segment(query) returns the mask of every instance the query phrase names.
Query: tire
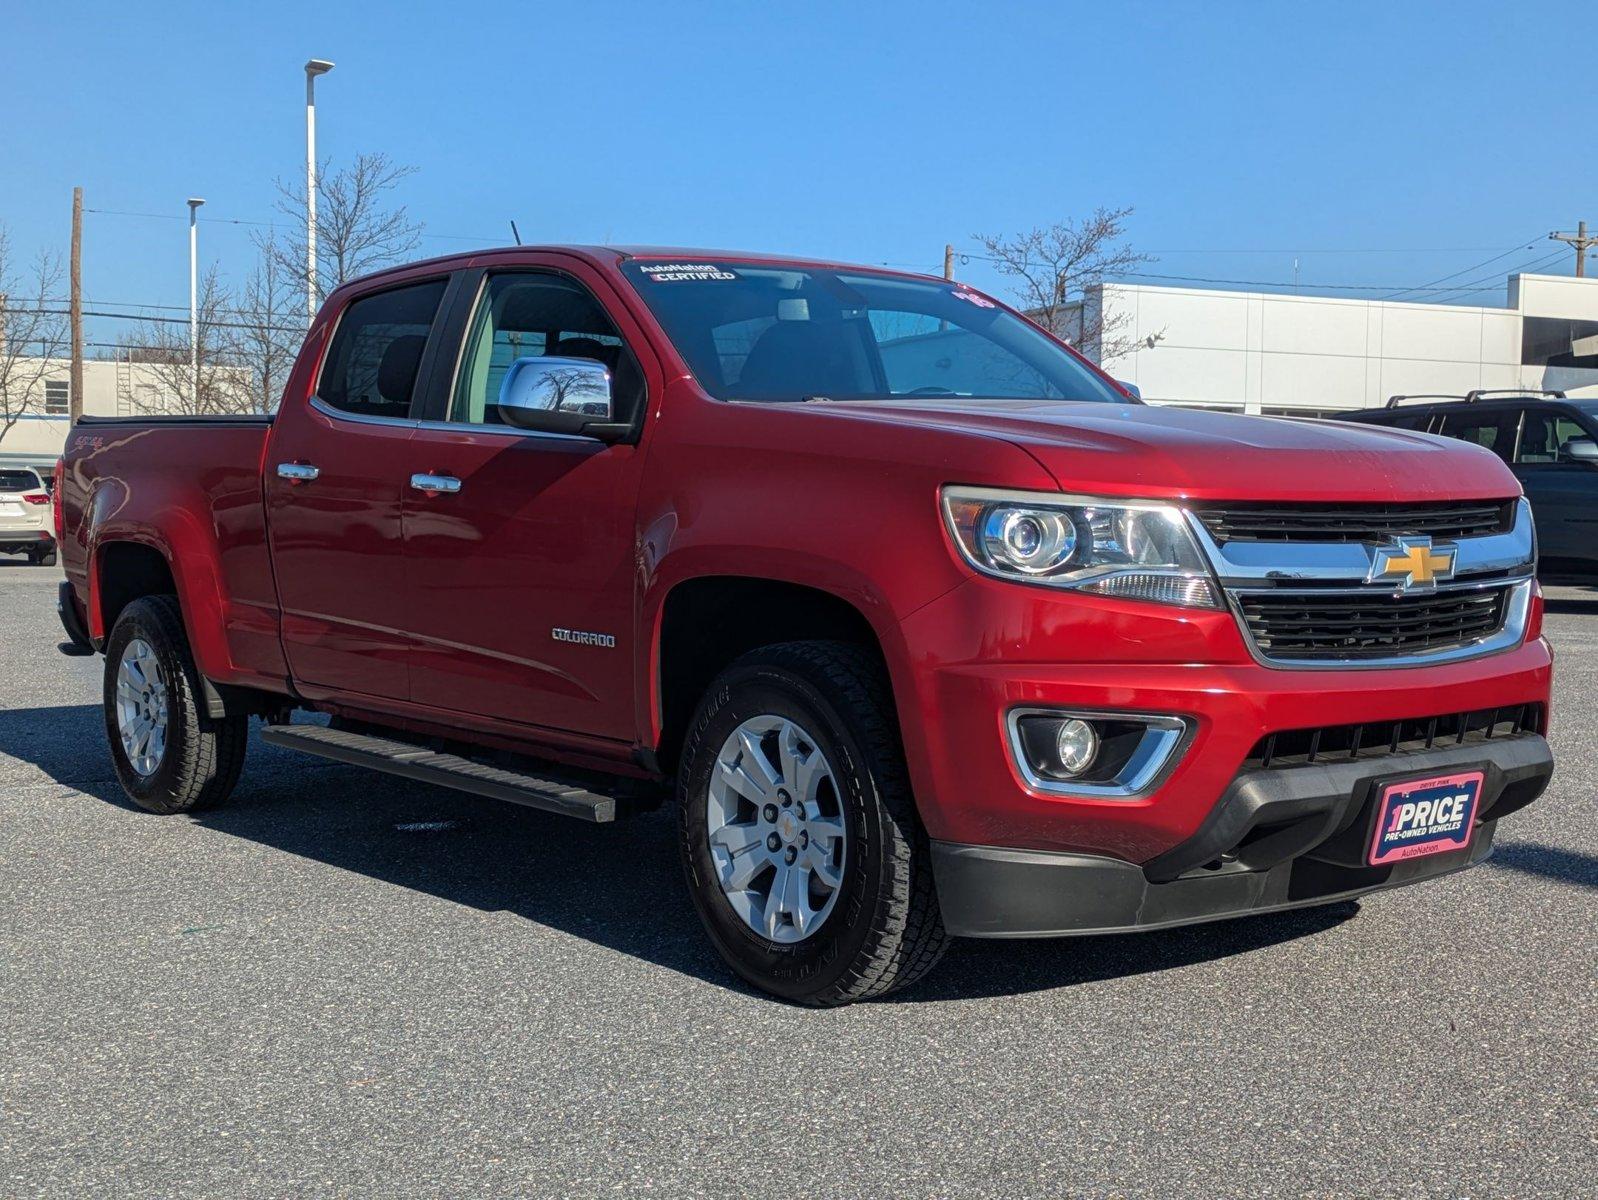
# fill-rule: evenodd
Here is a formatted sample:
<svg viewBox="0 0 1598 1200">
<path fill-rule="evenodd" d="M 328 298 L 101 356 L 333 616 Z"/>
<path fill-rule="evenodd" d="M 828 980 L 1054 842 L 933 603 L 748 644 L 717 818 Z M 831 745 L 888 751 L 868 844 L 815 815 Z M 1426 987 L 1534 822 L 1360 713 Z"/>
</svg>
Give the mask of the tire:
<svg viewBox="0 0 1598 1200">
<path fill-rule="evenodd" d="M 711 684 L 690 726 L 678 774 L 679 844 L 691 897 L 712 943 L 738 975 L 760 989 L 797 1003 L 825 1008 L 880 996 L 918 980 L 938 962 L 948 942 L 939 914 L 926 837 L 914 808 L 889 686 L 876 660 L 854 645 L 830 642 L 794 642 L 759 649 L 738 660 Z M 817 830 L 814 850 L 807 832 L 788 843 L 795 821 L 783 825 L 775 804 L 749 801 L 747 782 L 730 788 L 725 781 L 747 768 L 756 775 L 755 748 L 765 757 L 767 800 L 780 800 L 819 750 L 825 777 L 795 812 L 815 814 L 800 828 Z M 790 914 L 771 915 L 780 857 L 795 864 L 807 882 L 794 888 Z M 767 859 L 745 890 L 741 888 L 744 856 Z M 786 759 L 770 747 L 792 727 L 794 752 Z M 735 753 L 737 770 L 729 774 L 717 764 Z M 810 855 L 831 855 L 825 867 Z M 762 815 L 777 810 L 777 825 Z M 758 899 L 763 878 L 767 901 Z"/>
<path fill-rule="evenodd" d="M 201 707 L 199 677 L 190 652 L 177 599 L 170 596 L 150 596 L 133 601 L 121 612 L 106 646 L 103 697 L 105 727 L 115 770 L 126 795 L 139 807 L 160 814 L 181 813 L 219 803 L 232 793 L 242 769 L 248 742 L 248 717 L 210 718 Z M 148 654 L 142 661 L 157 668 L 164 743 L 157 756 L 153 742 L 142 743 L 147 755 L 136 764 L 124 742 L 118 701 L 125 654 L 136 640 Z"/>
<path fill-rule="evenodd" d="M 57 564 L 57 549 L 53 545 L 47 549 L 34 548 L 28 552 L 28 559 L 34 565 L 52 566 Z"/>
</svg>

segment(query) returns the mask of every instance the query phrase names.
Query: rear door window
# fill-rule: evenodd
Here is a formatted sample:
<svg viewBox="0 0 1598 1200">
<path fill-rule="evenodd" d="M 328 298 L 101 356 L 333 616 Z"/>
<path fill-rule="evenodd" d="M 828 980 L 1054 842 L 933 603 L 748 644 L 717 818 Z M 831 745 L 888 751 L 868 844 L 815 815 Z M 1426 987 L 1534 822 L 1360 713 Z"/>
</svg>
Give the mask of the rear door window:
<svg viewBox="0 0 1598 1200">
<path fill-rule="evenodd" d="M 1518 410 L 1501 411 L 1472 411 L 1452 412 L 1447 415 L 1441 432 L 1450 437 L 1490 449 L 1507 463 L 1512 459 L 1519 416 Z"/>
<path fill-rule="evenodd" d="M 317 398 L 333 408 L 352 415 L 403 420 L 409 416 L 422 358 L 447 284 L 441 279 L 386 290 L 354 300 L 340 318 L 317 389 Z"/>
</svg>

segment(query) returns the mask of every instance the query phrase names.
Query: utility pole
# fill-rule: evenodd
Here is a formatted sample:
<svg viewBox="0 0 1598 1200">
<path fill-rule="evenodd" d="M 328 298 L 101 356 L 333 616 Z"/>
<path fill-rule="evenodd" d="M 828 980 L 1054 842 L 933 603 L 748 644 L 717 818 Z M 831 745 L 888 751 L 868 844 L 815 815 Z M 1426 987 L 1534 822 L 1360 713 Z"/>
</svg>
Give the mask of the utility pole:
<svg viewBox="0 0 1598 1200">
<path fill-rule="evenodd" d="M 1587 249 L 1598 245 L 1598 236 L 1588 236 L 1586 221 L 1579 221 L 1576 234 L 1551 232 L 1549 236 L 1550 240 L 1558 240 L 1574 246 L 1576 255 L 1575 274 L 1577 278 L 1586 277 L 1585 262 Z"/>
<path fill-rule="evenodd" d="M 953 273 L 954 261 L 954 249 L 952 244 L 946 244 L 944 254 L 944 279 L 952 281 L 954 277 Z"/>
<path fill-rule="evenodd" d="M 69 370 L 69 416 L 74 426 L 83 415 L 83 351 L 81 265 L 81 239 L 83 206 L 82 187 L 73 187 L 73 197 L 70 244 L 69 284 L 70 365 Z"/>
</svg>

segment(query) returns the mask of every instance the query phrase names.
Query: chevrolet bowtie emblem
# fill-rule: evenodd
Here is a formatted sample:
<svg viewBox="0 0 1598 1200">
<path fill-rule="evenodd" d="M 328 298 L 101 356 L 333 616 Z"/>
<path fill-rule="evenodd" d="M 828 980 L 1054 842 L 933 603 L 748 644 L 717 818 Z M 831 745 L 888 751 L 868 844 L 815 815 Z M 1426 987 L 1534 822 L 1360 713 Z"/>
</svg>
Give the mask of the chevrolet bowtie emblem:
<svg viewBox="0 0 1598 1200">
<path fill-rule="evenodd" d="M 1454 549 L 1434 547 L 1429 537 L 1395 538 L 1396 545 L 1371 546 L 1372 564 L 1367 581 L 1372 583 L 1395 582 L 1402 591 L 1411 588 L 1434 586 L 1438 581 L 1452 578 L 1456 557 Z"/>
</svg>

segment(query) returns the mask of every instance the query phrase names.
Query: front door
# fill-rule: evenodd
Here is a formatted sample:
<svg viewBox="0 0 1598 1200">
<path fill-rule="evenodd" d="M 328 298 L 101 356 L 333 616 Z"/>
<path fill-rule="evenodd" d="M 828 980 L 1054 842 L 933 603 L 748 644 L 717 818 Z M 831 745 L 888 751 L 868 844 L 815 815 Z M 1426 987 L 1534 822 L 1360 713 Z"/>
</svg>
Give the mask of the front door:
<svg viewBox="0 0 1598 1200">
<path fill-rule="evenodd" d="M 404 700 L 409 689 L 401 506 L 410 464 L 408 445 L 417 427 L 411 411 L 419 371 L 446 290 L 446 280 L 435 279 L 391 288 L 354 299 L 340 316 L 304 419 L 280 423 L 269 444 L 270 460 L 264 464 L 269 536 L 282 612 L 282 639 L 295 681 L 315 688 Z"/>
<path fill-rule="evenodd" d="M 604 284 L 575 264 L 565 268 L 510 270 L 484 275 L 473 297 L 461 292 L 471 316 L 451 324 L 464 330 L 456 377 L 437 392 L 438 420 L 423 421 L 408 449 L 414 481 L 404 496 L 413 701 L 436 709 L 630 742 L 636 734 L 633 699 L 635 642 L 634 513 L 642 456 L 638 445 L 515 428 L 501 422 L 495 402 L 507 368 L 518 358 L 550 355 L 594 359 L 611 368 L 616 421 L 636 421 L 642 411 L 645 378 L 631 346 L 643 345 L 629 319 L 626 336 L 595 293 Z"/>
<path fill-rule="evenodd" d="M 1534 515 L 1544 573 L 1551 576 L 1598 573 L 1598 469 L 1589 462 L 1575 460 L 1565 449 L 1569 443 L 1580 439 L 1593 440 L 1594 434 L 1571 413 L 1557 409 L 1532 406 L 1525 409 L 1512 468 L 1521 482 Z"/>
</svg>

